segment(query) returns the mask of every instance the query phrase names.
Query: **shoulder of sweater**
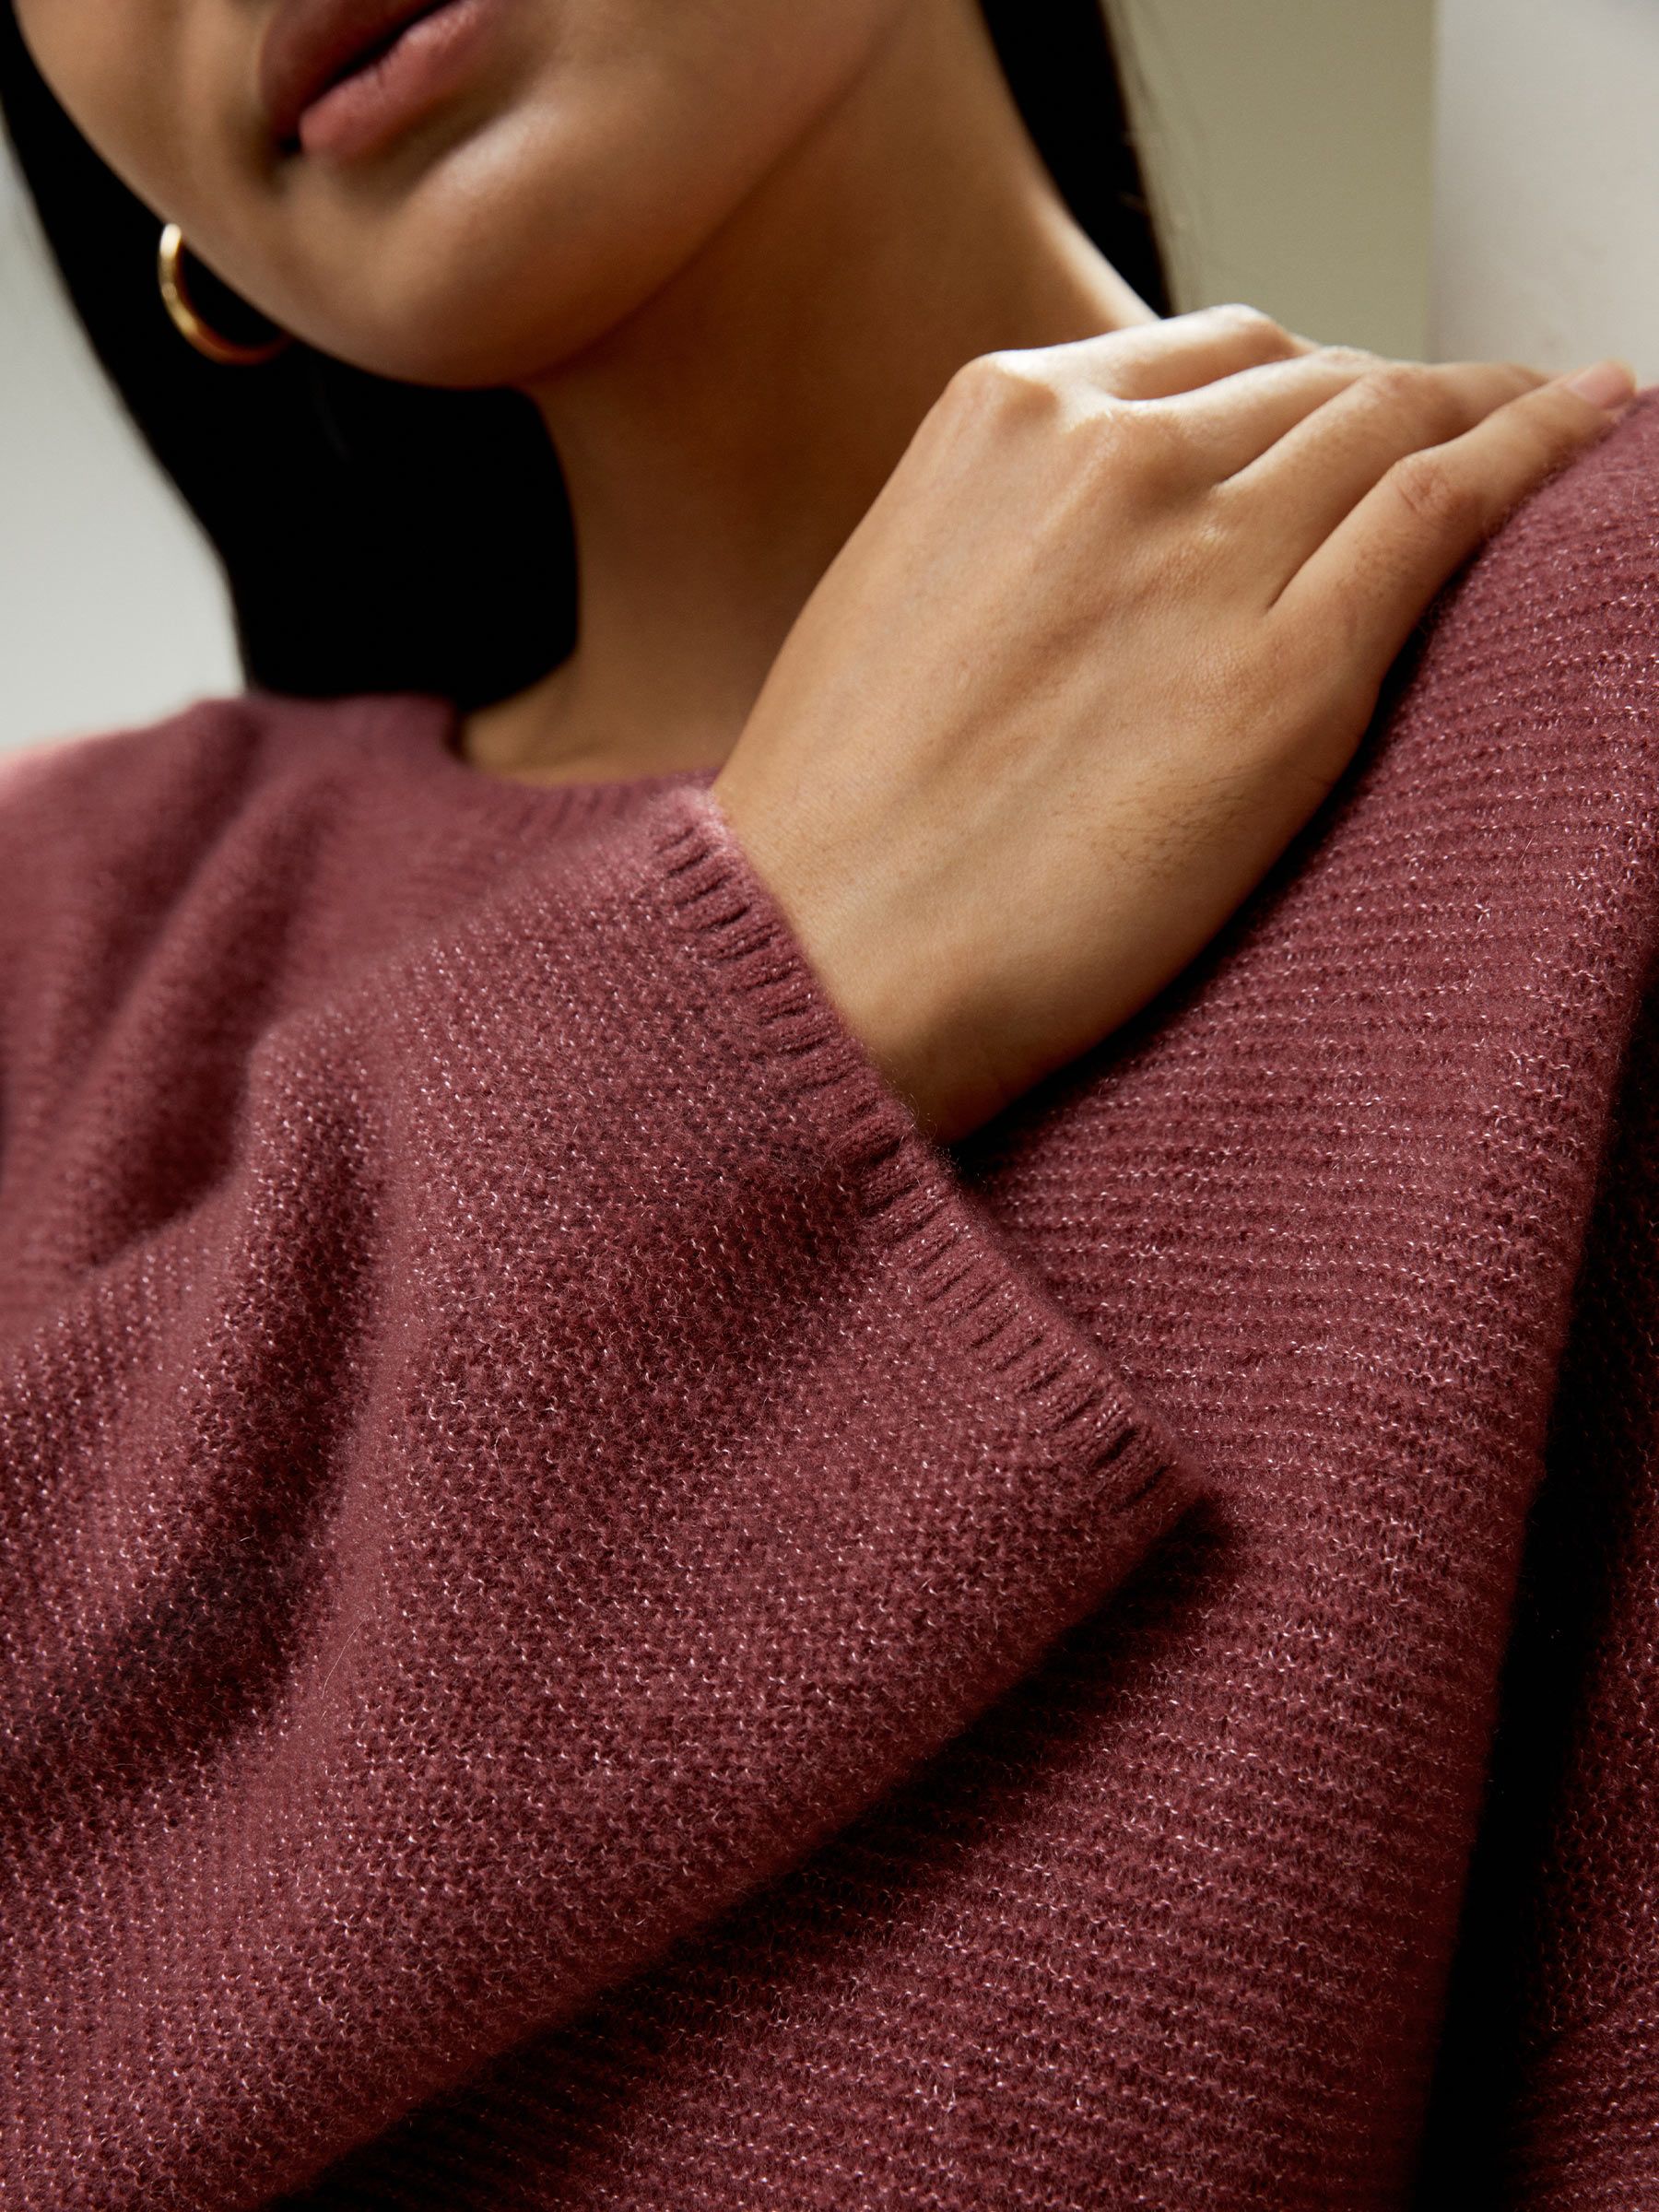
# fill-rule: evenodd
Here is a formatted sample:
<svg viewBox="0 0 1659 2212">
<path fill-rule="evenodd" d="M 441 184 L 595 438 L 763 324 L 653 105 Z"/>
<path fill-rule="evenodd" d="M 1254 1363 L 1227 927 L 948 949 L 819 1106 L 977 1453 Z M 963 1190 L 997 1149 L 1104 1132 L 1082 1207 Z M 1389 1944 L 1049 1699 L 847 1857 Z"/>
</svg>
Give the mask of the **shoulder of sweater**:
<svg viewBox="0 0 1659 2212">
<path fill-rule="evenodd" d="M 153 721 L 56 738 L 0 759 L 0 971 L 9 986 L 23 988 L 26 974 L 51 974 L 57 963 L 95 958 L 93 943 L 118 937 L 131 953 L 164 921 L 218 853 L 244 831 L 267 836 L 329 811 L 330 794 L 385 724 L 386 702 L 377 695 L 316 700 L 252 691 L 202 697 Z"/>
<path fill-rule="evenodd" d="M 324 760 L 330 748 L 344 753 L 381 702 L 375 697 L 309 700 L 253 690 L 200 697 L 157 719 L 51 738 L 0 758 L 0 841 L 12 844 L 19 836 L 61 835 L 79 844 L 143 832 L 161 810 L 189 800 L 230 810 L 273 778 Z"/>
</svg>

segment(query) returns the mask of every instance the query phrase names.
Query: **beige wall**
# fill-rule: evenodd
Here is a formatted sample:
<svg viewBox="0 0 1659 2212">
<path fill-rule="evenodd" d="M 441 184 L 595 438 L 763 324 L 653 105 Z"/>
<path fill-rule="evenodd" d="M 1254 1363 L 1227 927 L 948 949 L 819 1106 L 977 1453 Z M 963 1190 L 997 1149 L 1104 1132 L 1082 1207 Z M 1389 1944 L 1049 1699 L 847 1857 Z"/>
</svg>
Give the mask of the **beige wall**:
<svg viewBox="0 0 1659 2212">
<path fill-rule="evenodd" d="M 31 214 L 0 169 L 0 750 L 159 715 L 197 692 L 239 688 L 222 585 L 195 524 L 130 430 L 47 270 Z"/>
<path fill-rule="evenodd" d="M 1174 263 L 1179 306 L 1246 299 L 1311 336 L 1420 358 L 1427 346 L 1434 0 L 1109 0 L 1109 14 L 1124 48 L 1138 128 Z"/>
</svg>

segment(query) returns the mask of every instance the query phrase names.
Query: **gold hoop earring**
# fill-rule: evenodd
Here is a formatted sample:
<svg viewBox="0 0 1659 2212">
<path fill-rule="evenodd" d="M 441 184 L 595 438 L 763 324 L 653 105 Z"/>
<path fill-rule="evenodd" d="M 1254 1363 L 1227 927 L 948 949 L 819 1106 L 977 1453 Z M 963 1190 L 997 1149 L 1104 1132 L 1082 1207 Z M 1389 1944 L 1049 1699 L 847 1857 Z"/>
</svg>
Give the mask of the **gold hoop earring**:
<svg viewBox="0 0 1659 2212">
<path fill-rule="evenodd" d="M 158 258 L 158 277 L 162 299 L 172 323 L 196 351 L 223 365 L 255 366 L 271 359 L 292 343 L 291 334 L 284 333 L 273 341 L 246 345 L 228 338 L 205 322 L 189 297 L 183 272 L 184 241 L 179 224 L 169 222 L 161 230 Z"/>
</svg>

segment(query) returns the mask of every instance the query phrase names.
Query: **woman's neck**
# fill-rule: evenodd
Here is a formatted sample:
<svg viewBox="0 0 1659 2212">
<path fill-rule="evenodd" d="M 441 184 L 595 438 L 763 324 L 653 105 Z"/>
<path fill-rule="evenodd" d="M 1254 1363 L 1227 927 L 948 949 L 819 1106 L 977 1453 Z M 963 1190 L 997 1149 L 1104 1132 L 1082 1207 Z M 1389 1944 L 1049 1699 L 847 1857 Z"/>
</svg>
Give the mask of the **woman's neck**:
<svg viewBox="0 0 1659 2212">
<path fill-rule="evenodd" d="M 580 590 L 578 646 L 568 661 L 529 689 L 469 718 L 466 756 L 488 771 L 548 782 L 655 772 L 719 762 L 730 752 L 778 648 L 817 582 L 874 499 L 954 370 L 987 349 L 1055 344 L 1152 316 L 1068 215 L 1020 123 L 976 7 L 960 0 L 923 0 L 897 11 L 893 29 L 847 94 L 793 146 L 694 257 L 619 326 L 528 390 L 545 418 L 563 465 L 575 524 Z"/>
</svg>

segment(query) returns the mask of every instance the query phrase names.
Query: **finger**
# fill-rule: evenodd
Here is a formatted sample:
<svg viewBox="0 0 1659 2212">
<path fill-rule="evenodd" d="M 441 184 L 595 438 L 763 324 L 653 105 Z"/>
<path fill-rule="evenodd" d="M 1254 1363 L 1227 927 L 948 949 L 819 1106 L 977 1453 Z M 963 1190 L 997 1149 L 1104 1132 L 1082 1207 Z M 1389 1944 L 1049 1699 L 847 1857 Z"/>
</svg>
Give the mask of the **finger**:
<svg viewBox="0 0 1659 2212">
<path fill-rule="evenodd" d="M 1292 334 L 1258 311 L 1242 305 L 1227 305 L 1074 341 L 1059 349 L 1073 356 L 1076 366 L 1102 391 L 1123 399 L 1148 399 L 1185 391 L 1246 369 L 1315 350 L 1310 342 Z"/>
<path fill-rule="evenodd" d="M 1230 480 L 1229 496 L 1235 500 L 1258 503 L 1275 517 L 1275 553 L 1287 581 L 1402 458 L 1464 435 L 1489 415 L 1545 383 L 1539 372 L 1510 363 L 1484 362 L 1430 365 L 1386 360 L 1318 407 Z"/>
<path fill-rule="evenodd" d="M 1141 404 L 1167 417 L 1187 447 L 1194 477 L 1209 485 L 1220 484 L 1248 466 L 1316 409 L 1380 366 L 1380 357 L 1359 349 L 1324 347 L 1300 355 L 1241 370 L 1189 391 Z"/>
<path fill-rule="evenodd" d="M 1635 386 L 1625 371 L 1621 401 L 1618 378 L 1600 388 L 1606 406 L 1581 395 L 1567 379 L 1555 380 L 1510 402 L 1456 438 L 1406 456 L 1354 508 L 1278 595 L 1279 609 L 1342 641 L 1374 669 L 1379 682 L 1433 595 L 1523 497 L 1609 428 Z"/>
</svg>

